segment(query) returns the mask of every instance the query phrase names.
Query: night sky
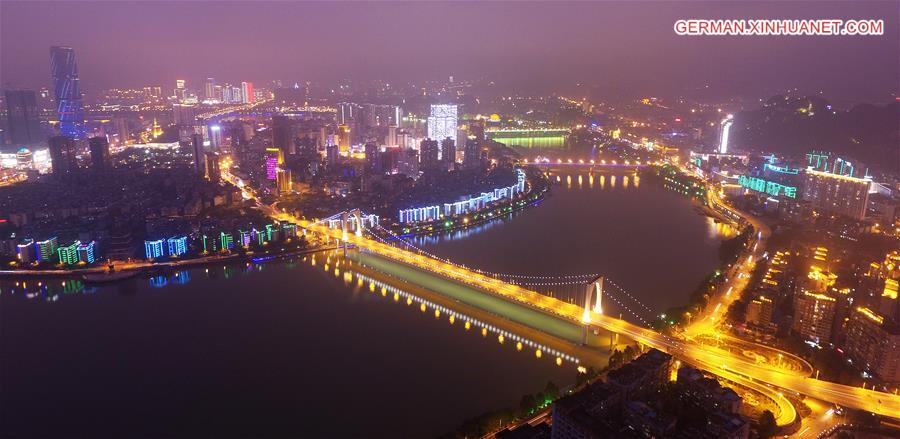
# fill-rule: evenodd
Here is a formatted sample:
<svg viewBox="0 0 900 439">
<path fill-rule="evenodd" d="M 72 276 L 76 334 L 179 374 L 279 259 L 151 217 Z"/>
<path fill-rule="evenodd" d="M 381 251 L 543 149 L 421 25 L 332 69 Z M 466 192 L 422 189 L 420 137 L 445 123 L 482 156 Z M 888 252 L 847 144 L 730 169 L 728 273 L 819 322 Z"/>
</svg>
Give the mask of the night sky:
<svg viewBox="0 0 900 439">
<path fill-rule="evenodd" d="M 160 84 L 170 88 L 177 77 L 195 81 L 207 76 L 223 81 L 253 80 L 262 83 L 270 79 L 327 81 L 344 78 L 422 81 L 447 78 L 486 78 L 525 90 L 561 89 L 581 81 L 625 94 L 682 93 L 708 85 L 721 93 L 750 96 L 770 95 L 792 87 L 850 101 L 892 102 L 898 87 L 898 20 L 900 3 L 890 1 L 871 3 L 851 2 L 731 3 L 727 2 L 543 3 L 478 2 L 462 3 L 386 3 L 202 2 L 180 3 L 158 2 L 4 2 L 0 3 L 0 78 L 2 86 L 37 87 L 49 84 L 48 46 L 65 44 L 76 49 L 84 92 L 106 87 Z M 675 35 L 672 24 L 679 18 L 868 18 L 885 19 L 885 36 L 825 37 L 683 37 Z"/>
</svg>

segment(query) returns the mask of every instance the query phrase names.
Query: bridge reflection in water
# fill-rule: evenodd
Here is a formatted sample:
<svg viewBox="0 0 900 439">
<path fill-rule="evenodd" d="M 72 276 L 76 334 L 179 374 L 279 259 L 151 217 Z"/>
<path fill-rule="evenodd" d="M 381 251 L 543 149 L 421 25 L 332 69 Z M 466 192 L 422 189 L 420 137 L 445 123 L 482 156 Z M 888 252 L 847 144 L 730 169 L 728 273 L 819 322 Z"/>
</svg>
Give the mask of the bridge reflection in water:
<svg viewBox="0 0 900 439">
<path fill-rule="evenodd" d="M 600 329 L 588 334 L 586 345 L 581 343 L 583 332 L 582 326 L 503 299 L 436 275 L 410 267 L 370 253 L 353 250 L 344 257 L 337 253 L 309 258 L 309 264 L 320 267 L 347 283 L 394 301 L 411 306 L 417 304 L 420 312 L 434 312 L 437 318 L 446 318 L 451 325 L 459 322 L 463 329 L 480 331 L 485 337 L 491 334 L 497 337 L 499 343 L 512 345 L 518 350 L 531 351 L 536 358 L 547 358 L 561 366 L 569 365 L 583 372 L 588 366 L 598 369 L 606 366 L 612 347 L 621 351 L 630 340 Z"/>
</svg>

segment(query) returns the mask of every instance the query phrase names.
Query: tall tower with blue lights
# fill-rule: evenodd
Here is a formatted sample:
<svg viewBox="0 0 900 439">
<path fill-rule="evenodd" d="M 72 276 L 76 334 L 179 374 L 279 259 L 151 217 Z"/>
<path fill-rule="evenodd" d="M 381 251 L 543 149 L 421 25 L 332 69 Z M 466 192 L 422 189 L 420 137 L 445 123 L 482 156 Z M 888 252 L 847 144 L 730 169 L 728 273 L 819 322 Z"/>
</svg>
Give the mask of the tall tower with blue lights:
<svg viewBox="0 0 900 439">
<path fill-rule="evenodd" d="M 61 135 L 77 139 L 83 138 L 85 134 L 83 102 L 79 87 L 78 71 L 73 47 L 53 46 L 50 49 L 50 57 L 51 77 L 56 97 L 60 131 Z"/>
</svg>

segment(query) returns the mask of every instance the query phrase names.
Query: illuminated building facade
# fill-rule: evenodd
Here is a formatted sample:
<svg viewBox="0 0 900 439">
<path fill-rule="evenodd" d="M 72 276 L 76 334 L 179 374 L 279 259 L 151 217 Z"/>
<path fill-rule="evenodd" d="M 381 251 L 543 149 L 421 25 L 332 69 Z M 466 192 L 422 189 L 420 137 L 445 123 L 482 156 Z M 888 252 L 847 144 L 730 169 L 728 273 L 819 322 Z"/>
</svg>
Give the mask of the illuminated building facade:
<svg viewBox="0 0 900 439">
<path fill-rule="evenodd" d="M 96 242 L 92 241 L 87 243 L 81 243 L 76 247 L 77 255 L 79 262 L 84 262 L 88 264 L 95 262 L 95 243 Z"/>
<path fill-rule="evenodd" d="M 517 168 L 517 182 L 512 186 L 497 188 L 490 192 L 484 192 L 479 195 L 472 195 L 463 200 L 451 203 L 444 203 L 443 206 L 437 205 L 399 210 L 398 219 L 400 224 L 436 220 L 448 216 L 460 215 L 477 211 L 486 207 L 492 203 L 505 200 L 513 200 L 516 196 L 525 192 L 525 172 Z"/>
<path fill-rule="evenodd" d="M 157 240 L 145 240 L 144 244 L 145 246 L 145 257 L 148 259 L 154 259 L 162 257 L 165 255 L 164 250 L 164 241 L 161 239 Z"/>
<path fill-rule="evenodd" d="M 78 71 L 74 51 L 71 47 L 53 46 L 50 50 L 50 59 L 51 75 L 56 99 L 60 133 L 65 136 L 75 139 L 82 139 L 85 133 L 83 104 L 79 86 Z"/>
<path fill-rule="evenodd" d="M 453 139 L 455 141 L 457 137 L 458 119 L 456 105 L 431 105 L 431 113 L 427 120 L 428 138 L 440 142 L 447 138 Z"/>
<path fill-rule="evenodd" d="M 245 81 L 241 83 L 241 91 L 242 99 L 243 103 L 253 103 L 255 98 L 254 97 L 254 87 L 252 82 Z"/>
<path fill-rule="evenodd" d="M 276 189 L 279 194 L 286 194 L 292 192 L 292 177 L 290 169 L 278 169 L 276 176 Z"/>
<path fill-rule="evenodd" d="M 276 148 L 267 148 L 266 151 L 265 160 L 266 178 L 271 181 L 275 181 L 277 178 L 277 174 L 278 166 L 279 162 L 280 150 Z"/>
<path fill-rule="evenodd" d="M 28 241 L 17 245 L 17 260 L 22 264 L 31 264 L 38 261 L 38 248 L 33 240 L 28 240 Z"/>
<path fill-rule="evenodd" d="M 867 178 L 859 178 L 820 171 L 809 168 L 805 172 L 803 198 L 811 202 L 814 208 L 846 216 L 858 220 L 864 220 L 868 205 L 871 180 Z"/>
<path fill-rule="evenodd" d="M 239 243 L 244 249 L 249 248 L 252 239 L 251 232 L 242 230 L 239 230 Z"/>
<path fill-rule="evenodd" d="M 44 262 L 52 262 L 56 259 L 57 255 L 57 250 L 59 246 L 57 237 L 52 237 L 42 241 L 36 242 L 38 253 L 38 260 L 43 263 Z"/>
<path fill-rule="evenodd" d="M 794 317 L 793 330 L 805 339 L 810 340 L 820 345 L 825 345 L 831 341 L 832 331 L 836 310 L 836 298 L 826 294 L 807 291 L 799 291 L 794 298 Z"/>
<path fill-rule="evenodd" d="M 850 314 L 847 326 L 847 332 L 844 350 L 857 367 L 873 373 L 881 379 L 891 383 L 900 383 L 900 326 L 895 322 L 868 308 L 858 307 Z"/>
<path fill-rule="evenodd" d="M 58 257 L 60 263 L 66 265 L 73 265 L 79 263 L 78 248 L 81 243 L 80 241 L 76 241 L 68 246 L 62 246 L 57 249 Z"/>
<path fill-rule="evenodd" d="M 726 118 L 721 121 L 719 128 L 719 138 L 718 153 L 723 154 L 727 154 L 729 147 L 730 132 L 733 124 L 733 116 L 729 114 Z"/>
<path fill-rule="evenodd" d="M 749 302 L 747 309 L 747 314 L 746 318 L 747 322 L 762 327 L 769 327 L 773 321 L 774 304 L 771 298 L 769 298 L 763 295 L 761 295 Z"/>
<path fill-rule="evenodd" d="M 234 246 L 234 240 L 233 235 L 229 233 L 221 232 L 219 242 L 221 251 L 232 250 Z"/>
<path fill-rule="evenodd" d="M 180 256 L 186 253 L 188 249 L 186 236 L 181 236 L 179 237 L 172 237 L 167 239 L 168 250 L 169 256 Z"/>
</svg>

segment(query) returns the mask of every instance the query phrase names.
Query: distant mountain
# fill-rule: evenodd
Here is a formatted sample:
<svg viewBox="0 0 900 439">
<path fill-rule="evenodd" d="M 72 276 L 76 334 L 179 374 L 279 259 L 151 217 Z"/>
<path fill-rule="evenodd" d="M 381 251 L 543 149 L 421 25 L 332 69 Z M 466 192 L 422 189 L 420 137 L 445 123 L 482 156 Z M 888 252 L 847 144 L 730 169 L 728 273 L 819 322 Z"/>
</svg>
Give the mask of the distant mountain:
<svg viewBox="0 0 900 439">
<path fill-rule="evenodd" d="M 772 151 L 788 155 L 801 155 L 811 150 L 823 150 L 863 161 L 871 170 L 900 174 L 900 101 L 882 106 L 861 104 L 847 111 L 834 110 L 827 100 L 817 97 L 798 98 L 785 96 L 775 96 L 766 101 L 762 107 L 756 110 L 741 112 L 735 116 L 732 142 L 743 149 Z"/>
</svg>

